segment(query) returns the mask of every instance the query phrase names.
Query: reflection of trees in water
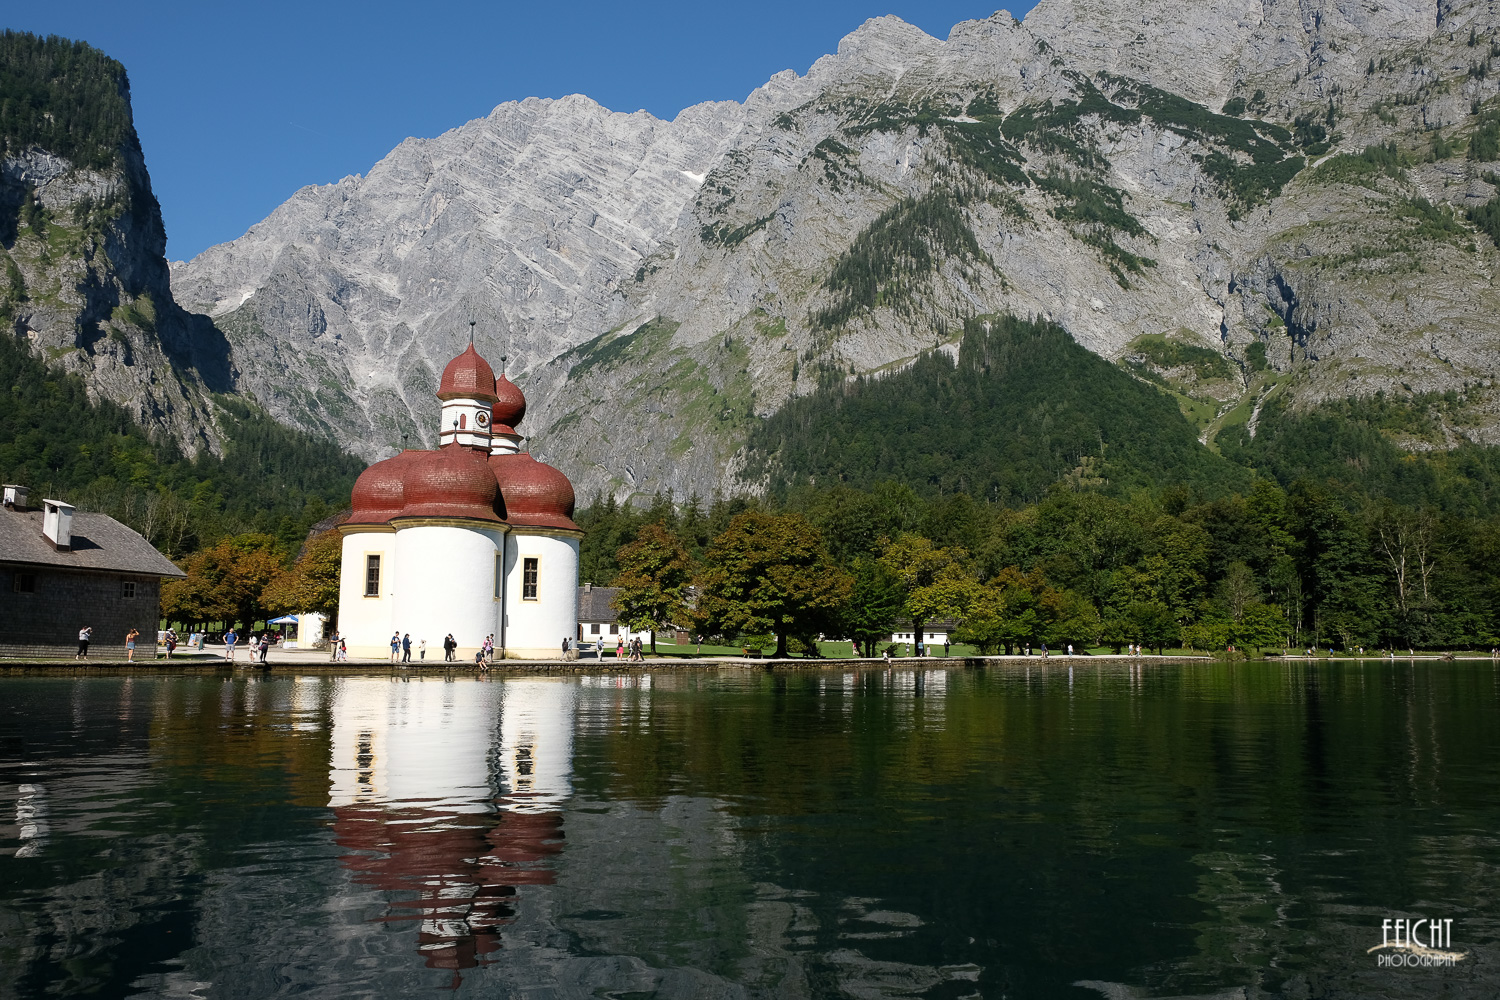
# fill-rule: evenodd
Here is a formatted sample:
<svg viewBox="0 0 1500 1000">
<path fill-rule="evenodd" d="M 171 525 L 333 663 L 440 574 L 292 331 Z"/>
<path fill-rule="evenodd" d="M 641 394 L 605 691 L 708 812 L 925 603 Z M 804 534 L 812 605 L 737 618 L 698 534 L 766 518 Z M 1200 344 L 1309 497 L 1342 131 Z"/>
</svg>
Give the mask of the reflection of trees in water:
<svg viewBox="0 0 1500 1000">
<path fill-rule="evenodd" d="M 498 929 L 516 916 L 512 903 L 518 886 L 552 884 L 555 875 L 546 861 L 563 850 L 561 813 L 455 813 L 413 806 L 346 805 L 335 808 L 335 842 L 347 851 L 340 858 L 359 883 L 401 895 L 389 903 L 388 922 L 419 921 L 418 948 L 428 968 L 458 971 L 482 965 L 484 956 L 502 947 Z"/>
</svg>

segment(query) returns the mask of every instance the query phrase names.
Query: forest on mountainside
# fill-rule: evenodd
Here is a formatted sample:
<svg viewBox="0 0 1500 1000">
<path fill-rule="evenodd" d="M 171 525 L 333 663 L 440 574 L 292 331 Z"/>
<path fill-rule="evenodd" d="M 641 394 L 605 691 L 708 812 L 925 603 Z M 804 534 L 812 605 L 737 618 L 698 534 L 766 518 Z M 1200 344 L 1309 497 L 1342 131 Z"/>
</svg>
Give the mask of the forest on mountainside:
<svg viewBox="0 0 1500 1000">
<path fill-rule="evenodd" d="M 8 29 L 0 32 L 0 155 L 14 155 L 33 145 L 66 159 L 80 167 L 103 170 L 118 164 L 123 147 L 134 140 L 127 73 L 120 63 L 85 43 L 52 36 L 44 38 Z"/>
<path fill-rule="evenodd" d="M 0 337 L 0 390 L 6 394 L 0 410 L 0 478 L 30 487 L 32 498 L 57 497 L 84 509 L 106 513 L 135 529 L 170 557 L 178 559 L 234 536 L 265 535 L 281 558 L 291 557 L 313 524 L 347 507 L 352 486 L 364 463 L 334 445 L 283 426 L 241 398 L 215 397 L 227 443 L 222 458 L 203 452 L 190 460 L 171 442 L 153 441 L 122 407 L 106 400 L 90 400 L 83 378 L 49 368 L 12 336 Z"/>
<path fill-rule="evenodd" d="M 909 368 L 883 377 L 832 380 L 810 395 L 794 399 L 751 431 L 744 479 L 752 484 L 763 480 L 774 494 L 798 483 L 845 484 L 867 490 L 885 479 L 905 483 L 925 496 L 959 492 L 1003 505 L 1036 502 L 1060 479 L 1117 493 L 1168 481 L 1211 492 L 1226 492 L 1248 485 L 1248 472 L 1204 448 L 1172 398 L 1078 345 L 1065 330 L 1055 324 L 1005 317 L 977 317 L 966 324 L 956 361 L 942 350 L 921 355 Z"/>
<path fill-rule="evenodd" d="M 1220 433 L 1217 452 L 1202 445 L 1171 395 L 1082 349 L 1060 328 L 1047 323 L 992 317 L 969 323 L 956 356 L 935 350 L 886 378 L 827 379 L 815 393 L 792 402 L 752 432 L 747 478 L 765 484 L 762 495 L 676 502 L 668 496 L 634 509 L 600 496 L 583 512 L 582 578 L 603 585 L 642 577 L 632 546 L 650 525 L 664 525 L 699 572 L 711 569 L 716 542 L 746 510 L 801 519 L 818 534 L 834 565 L 852 581 L 849 605 L 823 624 L 849 631 L 879 603 L 887 635 L 896 612 L 915 621 L 944 617 L 982 648 L 1044 642 L 1245 647 L 1485 648 L 1500 642 L 1500 449 L 1471 445 L 1414 453 L 1399 441 L 1442 441 L 1448 419 L 1464 402 L 1454 394 L 1396 400 L 1380 395 L 1296 411 L 1272 399 L 1263 406 L 1254 438 L 1241 423 Z M 890 577 L 908 577 L 892 605 Z"/>
</svg>

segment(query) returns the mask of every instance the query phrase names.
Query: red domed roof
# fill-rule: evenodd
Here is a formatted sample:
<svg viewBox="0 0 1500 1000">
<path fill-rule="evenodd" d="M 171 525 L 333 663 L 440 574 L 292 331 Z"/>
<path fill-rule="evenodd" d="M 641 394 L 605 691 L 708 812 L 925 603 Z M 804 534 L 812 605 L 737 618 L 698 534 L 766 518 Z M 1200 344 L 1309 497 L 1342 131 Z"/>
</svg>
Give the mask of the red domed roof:
<svg viewBox="0 0 1500 1000">
<path fill-rule="evenodd" d="M 501 518 L 496 512 L 499 495 L 495 474 L 489 469 L 484 453 L 451 443 L 436 451 L 418 453 L 419 457 L 405 469 L 404 507 L 394 516 L 402 518 L 415 517 L 465 518 L 499 522 Z"/>
<path fill-rule="evenodd" d="M 495 398 L 495 376 L 489 365 L 475 350 L 471 343 L 464 352 L 450 362 L 444 370 L 437 395 L 439 399 L 469 398 L 493 402 Z"/>
<path fill-rule="evenodd" d="M 520 389 L 503 374 L 496 380 L 494 389 L 496 401 L 492 406 L 492 423 L 496 428 L 507 427 L 513 429 L 519 425 L 526 412 L 526 399 Z"/>
<path fill-rule="evenodd" d="M 404 488 L 404 471 L 413 459 L 425 452 L 406 450 L 397 455 L 371 465 L 358 478 L 352 492 L 352 513 L 346 524 L 383 524 L 405 505 Z"/>
<path fill-rule="evenodd" d="M 552 466 L 538 462 L 528 453 L 492 455 L 488 461 L 500 488 L 508 521 L 513 524 L 578 530 L 572 519 L 576 501 L 572 485 L 564 474 Z"/>
</svg>

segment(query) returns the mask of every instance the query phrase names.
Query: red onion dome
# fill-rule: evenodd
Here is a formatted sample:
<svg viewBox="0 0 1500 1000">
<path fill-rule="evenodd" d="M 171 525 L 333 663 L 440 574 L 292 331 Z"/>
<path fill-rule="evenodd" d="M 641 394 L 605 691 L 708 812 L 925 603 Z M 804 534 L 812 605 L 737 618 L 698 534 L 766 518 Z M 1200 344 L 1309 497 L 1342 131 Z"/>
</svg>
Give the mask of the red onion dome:
<svg viewBox="0 0 1500 1000">
<path fill-rule="evenodd" d="M 486 462 L 486 456 L 481 452 L 451 443 L 436 451 L 419 453 L 421 457 L 405 471 L 405 505 L 396 516 L 400 518 L 425 517 L 462 518 L 499 522 L 502 518 L 495 513 L 499 495 L 496 479 Z"/>
<path fill-rule="evenodd" d="M 495 377 L 489 365 L 475 350 L 471 343 L 464 352 L 450 362 L 444 370 L 437 395 L 439 399 L 468 398 L 493 402 L 495 398 Z"/>
<path fill-rule="evenodd" d="M 492 406 L 492 423 L 497 429 L 507 427 L 513 430 L 523 420 L 526 410 L 526 400 L 522 391 L 503 374 L 495 382 L 495 394 L 496 400 Z"/>
<path fill-rule="evenodd" d="M 352 513 L 346 524 L 384 524 L 405 506 L 404 486 L 404 473 L 413 458 L 424 453 L 416 450 L 406 450 L 394 456 L 371 465 L 358 477 L 352 493 Z"/>
<path fill-rule="evenodd" d="M 489 461 L 500 488 L 508 521 L 513 524 L 578 530 L 572 519 L 576 501 L 572 485 L 564 474 L 552 466 L 538 462 L 528 453 L 491 455 Z"/>
</svg>

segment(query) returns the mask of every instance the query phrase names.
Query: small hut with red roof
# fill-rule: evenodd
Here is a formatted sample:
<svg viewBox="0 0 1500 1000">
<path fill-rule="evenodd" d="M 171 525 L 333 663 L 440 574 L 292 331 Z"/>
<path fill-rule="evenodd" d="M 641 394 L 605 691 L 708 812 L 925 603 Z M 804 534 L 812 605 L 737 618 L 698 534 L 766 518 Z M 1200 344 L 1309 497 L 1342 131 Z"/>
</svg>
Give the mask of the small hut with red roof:
<svg viewBox="0 0 1500 1000">
<path fill-rule="evenodd" d="M 487 637 L 493 637 L 497 657 L 526 658 L 555 657 L 576 632 L 580 530 L 572 519 L 576 496 L 566 475 L 521 450 L 520 424 L 527 406 L 522 392 L 502 374 L 499 378 L 471 345 L 445 368 L 437 395 L 442 406 L 438 449 L 408 450 L 368 467 L 354 485 L 352 514 L 342 525 L 343 555 L 338 629 L 353 655 L 388 655 L 392 634 L 410 635 L 414 648 L 425 639 L 429 661 L 443 657 L 444 639 L 451 634 L 458 644 L 458 657 L 471 659 Z"/>
</svg>

